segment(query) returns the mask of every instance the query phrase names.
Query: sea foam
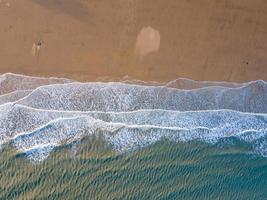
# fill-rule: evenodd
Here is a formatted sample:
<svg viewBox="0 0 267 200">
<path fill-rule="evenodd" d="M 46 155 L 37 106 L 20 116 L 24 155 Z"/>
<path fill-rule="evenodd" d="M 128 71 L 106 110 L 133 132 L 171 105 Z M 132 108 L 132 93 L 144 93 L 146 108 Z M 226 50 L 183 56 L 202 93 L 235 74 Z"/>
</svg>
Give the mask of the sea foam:
<svg viewBox="0 0 267 200">
<path fill-rule="evenodd" d="M 17 101 L 18 104 L 24 105 L 39 109 L 58 110 L 93 111 L 114 111 L 118 112 L 125 111 L 131 111 L 143 109 L 159 109 L 185 111 L 209 110 L 224 109 L 230 109 L 245 112 L 263 113 L 267 112 L 267 84 L 263 81 L 256 81 L 240 87 L 232 88 L 217 86 L 211 86 L 198 89 L 186 90 L 177 89 L 161 86 L 149 86 L 131 85 L 123 83 L 76 83 L 42 86 L 36 89 L 27 96 Z"/>
<path fill-rule="evenodd" d="M 20 152 L 24 153 L 28 159 L 38 162 L 46 159 L 55 147 L 77 141 L 86 136 L 100 136 L 119 153 L 132 152 L 160 141 L 165 140 L 180 142 L 198 141 L 215 144 L 226 138 L 235 138 L 250 145 L 254 153 L 263 156 L 267 156 L 267 100 L 267 84 L 263 81 L 255 81 L 241 84 L 237 83 L 195 81 L 188 79 L 179 79 L 166 83 L 146 82 L 134 80 L 125 80 L 121 82 L 96 82 L 84 83 L 76 82 L 66 79 L 26 77 L 19 75 L 7 74 L 0 76 L 1 93 L 0 98 L 0 145 L 10 144 Z M 20 85 L 19 80 L 24 80 Z"/>
</svg>

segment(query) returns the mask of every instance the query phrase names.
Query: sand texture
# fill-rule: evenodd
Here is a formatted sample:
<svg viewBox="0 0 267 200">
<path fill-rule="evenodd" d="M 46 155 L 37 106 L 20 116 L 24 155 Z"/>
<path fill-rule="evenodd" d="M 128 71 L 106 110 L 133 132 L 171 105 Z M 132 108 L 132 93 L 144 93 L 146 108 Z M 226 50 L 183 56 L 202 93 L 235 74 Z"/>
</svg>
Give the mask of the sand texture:
<svg viewBox="0 0 267 200">
<path fill-rule="evenodd" d="M 267 78 L 267 1 L 257 0 L 223 0 L 219 1 L 209 0 L 194 1 L 190 0 L 118 0 L 114 1 L 106 0 L 99 1 L 87 0 L 2 0 L 0 4 L 0 73 L 10 72 L 38 76 L 55 76 L 90 81 L 106 76 L 115 78 L 127 75 L 142 80 L 167 81 L 182 77 L 190 78 L 196 80 L 205 80 L 232 81 L 241 82 Z"/>
</svg>

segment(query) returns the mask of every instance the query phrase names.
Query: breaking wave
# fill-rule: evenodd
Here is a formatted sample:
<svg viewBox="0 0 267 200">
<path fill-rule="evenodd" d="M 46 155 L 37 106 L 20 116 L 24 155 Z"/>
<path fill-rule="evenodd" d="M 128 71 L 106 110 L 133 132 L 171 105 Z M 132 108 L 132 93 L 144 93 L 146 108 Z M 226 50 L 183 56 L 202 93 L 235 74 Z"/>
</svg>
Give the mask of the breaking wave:
<svg viewBox="0 0 267 200">
<path fill-rule="evenodd" d="M 234 138 L 250 146 L 251 151 L 261 156 L 267 157 L 267 84 L 263 81 L 257 81 L 239 84 L 238 83 L 193 81 L 188 79 L 180 79 L 167 83 L 144 82 L 133 80 L 125 80 L 121 82 L 102 82 L 80 83 L 65 79 L 25 77 L 20 75 L 1 75 L 0 102 L 0 145 L 10 144 L 32 161 L 41 161 L 47 158 L 55 147 L 74 142 L 84 137 L 93 135 L 100 136 L 119 153 L 131 152 L 163 140 L 167 140 L 175 142 L 182 142 L 199 141 L 211 144 L 216 144 L 220 141 Z M 8 82 L 6 77 L 12 77 L 12 81 Z M 16 81 L 24 80 L 20 86 Z"/>
</svg>

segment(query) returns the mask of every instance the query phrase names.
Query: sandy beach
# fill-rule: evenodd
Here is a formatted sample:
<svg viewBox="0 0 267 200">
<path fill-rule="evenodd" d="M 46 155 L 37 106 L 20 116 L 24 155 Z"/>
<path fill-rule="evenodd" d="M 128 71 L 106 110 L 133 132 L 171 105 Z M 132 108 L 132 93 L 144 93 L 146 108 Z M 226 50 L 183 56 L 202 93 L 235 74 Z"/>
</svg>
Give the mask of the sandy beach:
<svg viewBox="0 0 267 200">
<path fill-rule="evenodd" d="M 206 80 L 233 81 L 240 82 L 261 79 L 267 80 L 267 25 L 267 2 L 258 0 L 253 1 L 249 0 L 240 1 L 228 0 L 219 1 L 207 0 L 198 1 L 186 0 L 152 0 L 143 1 L 139 0 L 96 1 L 88 0 L 2 0 L 0 4 L 0 73 L 11 72 L 29 75 L 66 77 L 84 81 L 89 81 L 105 77 L 119 78 L 127 75 L 141 80 L 168 81 L 180 77 L 184 77 L 199 80 Z M 147 33 L 141 30 L 154 30 Z"/>
</svg>

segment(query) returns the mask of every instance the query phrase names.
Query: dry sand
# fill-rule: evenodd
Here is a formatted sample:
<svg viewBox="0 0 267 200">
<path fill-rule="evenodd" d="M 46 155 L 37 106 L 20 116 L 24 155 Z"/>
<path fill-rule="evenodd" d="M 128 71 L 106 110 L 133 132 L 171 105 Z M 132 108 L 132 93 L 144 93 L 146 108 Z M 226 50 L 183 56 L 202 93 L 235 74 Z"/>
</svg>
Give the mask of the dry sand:
<svg viewBox="0 0 267 200">
<path fill-rule="evenodd" d="M 128 75 L 139 79 L 164 81 L 174 79 L 178 77 L 185 77 L 200 80 L 210 80 L 243 81 L 259 79 L 267 79 L 267 1 L 263 0 L 148 0 L 45 0 L 0 0 L 0 73 L 11 72 L 32 75 L 69 77 L 81 80 L 94 80 L 101 76 L 121 77 Z M 155 33 L 143 37 L 152 40 L 143 46 L 136 40 L 142 29 L 150 27 Z M 136 50 L 140 52 L 145 52 L 141 59 Z M 146 48 L 150 49 L 147 53 Z"/>
</svg>

